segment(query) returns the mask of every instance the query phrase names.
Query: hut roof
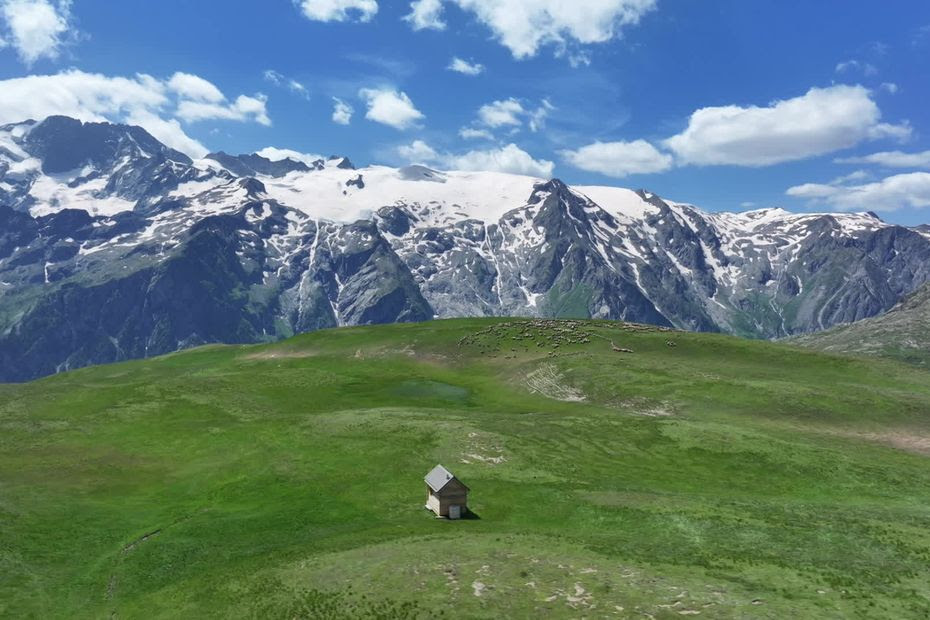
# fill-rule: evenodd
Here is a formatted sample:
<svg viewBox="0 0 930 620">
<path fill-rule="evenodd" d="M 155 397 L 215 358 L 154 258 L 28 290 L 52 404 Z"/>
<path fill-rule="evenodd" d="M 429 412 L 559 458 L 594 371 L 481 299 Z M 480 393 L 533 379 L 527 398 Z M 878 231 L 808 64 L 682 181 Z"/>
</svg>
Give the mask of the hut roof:
<svg viewBox="0 0 930 620">
<path fill-rule="evenodd" d="M 438 492 L 456 477 L 442 465 L 437 465 L 426 475 L 424 479 L 426 483 L 433 492 Z"/>
</svg>

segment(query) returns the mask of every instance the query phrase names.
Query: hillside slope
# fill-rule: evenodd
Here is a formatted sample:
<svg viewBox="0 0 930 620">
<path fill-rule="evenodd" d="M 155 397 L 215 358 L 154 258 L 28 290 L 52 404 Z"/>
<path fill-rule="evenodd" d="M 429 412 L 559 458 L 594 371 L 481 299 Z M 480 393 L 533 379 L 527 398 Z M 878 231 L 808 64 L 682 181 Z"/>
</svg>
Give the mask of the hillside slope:
<svg viewBox="0 0 930 620">
<path fill-rule="evenodd" d="M 927 618 L 930 603 L 930 374 L 891 361 L 846 359 L 764 342 L 606 322 L 472 319 L 320 331 L 273 345 L 208 347 L 149 360 L 79 370 L 29 384 L 0 386 L 0 617 L 83 618 L 345 618 L 521 617 Z M 452 469 L 471 489 L 472 520 L 443 522 L 424 510 L 424 476 L 438 462 Z"/>
<path fill-rule="evenodd" d="M 884 314 L 847 325 L 839 326 L 826 331 L 795 338 L 789 341 L 809 348 L 831 352 L 888 357 L 925 367 L 930 366 L 930 285 L 925 285 Z"/>
</svg>

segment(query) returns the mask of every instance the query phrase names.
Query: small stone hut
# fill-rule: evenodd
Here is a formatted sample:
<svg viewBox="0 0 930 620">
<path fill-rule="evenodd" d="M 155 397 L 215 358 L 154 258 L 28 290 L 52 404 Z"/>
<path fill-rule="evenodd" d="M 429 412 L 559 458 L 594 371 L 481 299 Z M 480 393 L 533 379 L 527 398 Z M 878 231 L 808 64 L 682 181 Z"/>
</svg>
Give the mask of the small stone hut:
<svg viewBox="0 0 930 620">
<path fill-rule="evenodd" d="M 427 488 L 427 501 L 424 507 L 434 512 L 438 517 L 445 517 L 451 519 L 461 518 L 468 511 L 467 504 L 468 487 L 454 476 L 451 472 L 441 465 L 437 465 L 425 477 Z"/>
</svg>

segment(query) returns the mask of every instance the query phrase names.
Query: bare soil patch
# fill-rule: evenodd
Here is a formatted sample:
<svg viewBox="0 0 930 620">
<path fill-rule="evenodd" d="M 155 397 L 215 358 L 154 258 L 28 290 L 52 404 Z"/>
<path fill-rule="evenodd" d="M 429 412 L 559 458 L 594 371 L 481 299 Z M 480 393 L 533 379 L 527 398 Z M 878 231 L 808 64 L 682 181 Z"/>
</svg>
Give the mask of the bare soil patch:
<svg viewBox="0 0 930 620">
<path fill-rule="evenodd" d="M 930 434 L 898 429 L 881 432 L 859 432 L 837 431 L 833 433 L 844 437 L 860 439 L 884 444 L 903 451 L 930 456 Z"/>
<path fill-rule="evenodd" d="M 585 394 L 565 382 L 565 378 L 553 364 L 544 364 L 537 369 L 529 373 L 526 378 L 526 384 L 530 391 L 555 400 L 571 402 L 580 402 L 586 400 Z"/>
<path fill-rule="evenodd" d="M 316 356 L 318 352 L 311 350 L 289 351 L 275 350 L 270 351 L 264 351 L 252 353 L 241 356 L 241 359 L 252 360 L 262 360 L 264 361 L 282 359 L 302 359 Z"/>
</svg>

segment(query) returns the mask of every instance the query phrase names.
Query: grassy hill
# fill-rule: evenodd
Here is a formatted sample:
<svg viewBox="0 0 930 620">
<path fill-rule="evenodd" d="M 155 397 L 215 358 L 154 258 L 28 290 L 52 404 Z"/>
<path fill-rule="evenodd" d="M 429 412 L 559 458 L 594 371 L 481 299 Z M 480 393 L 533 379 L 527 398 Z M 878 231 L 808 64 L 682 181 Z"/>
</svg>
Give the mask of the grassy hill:
<svg viewBox="0 0 930 620">
<path fill-rule="evenodd" d="M 930 367 L 930 284 L 926 284 L 885 314 L 846 325 L 792 339 L 798 345 L 824 351 L 850 354 L 888 357 L 924 367 Z"/>
<path fill-rule="evenodd" d="M 0 385 L 0 618 L 168 617 L 337 618 L 501 617 L 926 618 L 930 610 L 930 373 L 893 362 L 850 359 L 717 335 L 670 332 L 618 323 L 487 319 L 329 330 L 273 345 L 205 348 L 146 361 L 86 369 L 25 385 Z M 448 466 L 470 487 L 474 518 L 455 522 L 435 519 L 425 509 L 424 474 L 438 462 Z"/>
</svg>

